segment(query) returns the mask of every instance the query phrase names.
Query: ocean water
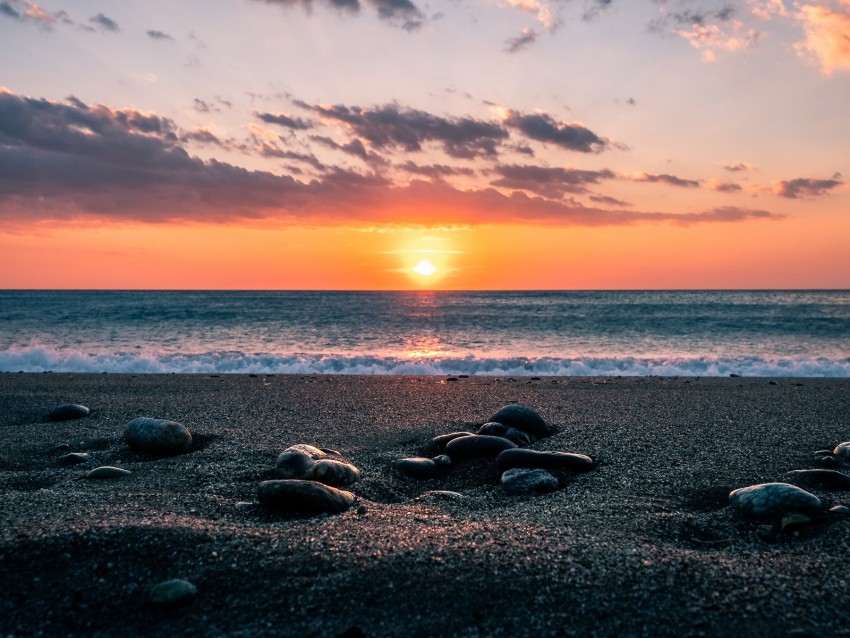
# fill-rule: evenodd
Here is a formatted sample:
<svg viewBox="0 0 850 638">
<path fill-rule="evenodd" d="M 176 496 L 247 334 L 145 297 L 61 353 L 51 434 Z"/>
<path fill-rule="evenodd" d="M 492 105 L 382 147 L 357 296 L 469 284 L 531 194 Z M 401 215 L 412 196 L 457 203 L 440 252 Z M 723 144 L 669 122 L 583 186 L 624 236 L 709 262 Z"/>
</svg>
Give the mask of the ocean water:
<svg viewBox="0 0 850 638">
<path fill-rule="evenodd" d="M 112 372 L 417 374 L 542 375 L 850 376 L 850 291 L 404 292 L 228 292 L 206 291 L 0 291 L 0 371 Z"/>
</svg>

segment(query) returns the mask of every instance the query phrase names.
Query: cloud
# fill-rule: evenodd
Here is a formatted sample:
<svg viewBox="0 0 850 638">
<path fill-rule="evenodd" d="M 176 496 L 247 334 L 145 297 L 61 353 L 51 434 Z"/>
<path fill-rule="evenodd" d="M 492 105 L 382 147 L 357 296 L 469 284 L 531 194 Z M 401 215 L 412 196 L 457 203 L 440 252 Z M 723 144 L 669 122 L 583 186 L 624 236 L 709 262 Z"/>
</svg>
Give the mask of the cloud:
<svg viewBox="0 0 850 638">
<path fill-rule="evenodd" d="M 25 23 L 32 23 L 37 25 L 48 31 L 53 29 L 56 24 L 73 24 L 68 15 L 65 11 L 48 12 L 34 2 L 17 0 L 4 0 L 0 2 L 0 14 L 17 21 Z"/>
<path fill-rule="evenodd" d="M 676 10 L 669 10 L 667 6 L 669 2 L 660 2 L 661 17 L 652 21 L 649 26 L 650 31 L 662 33 L 670 32 L 684 39 L 701 52 L 702 59 L 709 62 L 715 60 L 719 51 L 734 51 L 757 46 L 761 32 L 735 17 L 737 13 L 736 7 L 729 3 L 707 9 L 703 8 Z M 676 8 L 687 3 L 682 0 L 669 3 Z M 770 5 L 775 4 L 770 0 L 761 4 Z"/>
<path fill-rule="evenodd" d="M 614 173 L 607 169 L 595 171 L 556 167 L 552 168 L 532 165 L 509 165 L 496 167 L 494 171 L 502 177 L 490 183 L 494 186 L 528 191 L 552 199 L 559 199 L 567 193 L 586 193 L 588 184 L 598 184 L 601 179 L 612 179 L 616 177 Z"/>
<path fill-rule="evenodd" d="M 402 170 L 409 173 L 424 176 L 433 179 L 443 179 L 447 177 L 458 176 L 472 176 L 476 173 L 473 169 L 466 167 L 458 167 L 439 164 L 434 164 L 425 166 L 416 164 L 412 161 L 408 161 L 398 166 Z"/>
<path fill-rule="evenodd" d="M 537 41 L 538 34 L 533 28 L 524 28 L 519 35 L 506 41 L 505 50 L 510 53 L 516 53 L 526 48 Z"/>
<path fill-rule="evenodd" d="M 616 207 L 629 207 L 633 205 L 628 202 L 623 201 L 610 196 L 598 195 L 590 195 L 589 198 L 590 200 L 604 205 Z"/>
<path fill-rule="evenodd" d="M 89 22 L 93 24 L 97 27 L 105 31 L 112 32 L 116 32 L 120 30 L 119 24 L 102 13 L 98 13 L 98 14 L 90 18 Z"/>
<path fill-rule="evenodd" d="M 512 110 L 508 110 L 504 121 L 507 126 L 517 130 L 530 139 L 549 144 L 553 144 L 565 149 L 579 152 L 592 153 L 600 152 L 608 146 L 608 142 L 579 123 L 568 123 L 558 122 L 549 115 L 544 113 L 525 114 Z"/>
<path fill-rule="evenodd" d="M 769 20 L 776 16 L 784 17 L 788 15 L 783 0 L 748 0 L 751 12 L 754 16 L 760 20 L 765 21 Z"/>
<path fill-rule="evenodd" d="M 631 175 L 630 178 L 634 181 L 642 182 L 659 183 L 677 187 L 690 188 L 698 188 L 700 185 L 700 181 L 681 178 L 673 175 L 665 174 L 650 174 L 643 172 Z"/>
<path fill-rule="evenodd" d="M 812 56 L 819 61 L 822 73 L 828 76 L 837 70 L 850 70 L 850 0 L 838 0 L 838 4 L 831 7 L 807 4 L 800 6 L 795 16 L 802 24 L 806 37 L 804 41 L 795 45 L 799 55 Z"/>
<path fill-rule="evenodd" d="M 506 0 L 507 5 L 524 11 L 533 14 L 540 24 L 551 31 L 553 31 L 560 25 L 560 19 L 556 11 L 553 10 L 551 2 L 546 2 L 539 0 Z"/>
<path fill-rule="evenodd" d="M 305 130 L 313 127 L 313 123 L 304 119 L 283 114 L 267 113 L 254 112 L 255 117 L 266 123 L 275 124 L 294 130 Z"/>
<path fill-rule="evenodd" d="M 774 182 L 772 186 L 772 192 L 781 197 L 793 199 L 802 197 L 807 198 L 812 198 L 822 196 L 827 194 L 832 190 L 844 184 L 839 173 L 831 179 L 821 179 L 799 178 Z"/>
<path fill-rule="evenodd" d="M 757 167 L 754 166 L 745 162 L 738 162 L 724 166 L 724 170 L 731 172 L 745 172 L 758 171 Z"/>
<path fill-rule="evenodd" d="M 285 223 L 368 223 L 461 224 L 522 222 L 591 226 L 660 222 L 683 224 L 744 221 L 781 218 L 767 211 L 723 207 L 696 213 L 610 210 L 583 206 L 573 201 L 557 202 L 519 192 L 506 195 L 493 188 L 461 190 L 442 180 L 419 181 L 399 185 L 380 175 L 359 173 L 328 165 L 320 178 L 300 182 L 291 176 L 246 169 L 213 159 L 206 161 L 190 156 L 181 145 L 183 139 L 215 138 L 200 131 L 183 134 L 172 120 L 153 113 L 73 102 L 64 103 L 19 96 L 0 89 L 0 215 L 6 225 L 84 218 L 110 222 L 132 221 L 154 223 L 174 221 L 221 222 L 240 219 L 273 219 Z M 296 153 L 261 139 L 272 155 L 309 163 L 310 155 Z"/>
<path fill-rule="evenodd" d="M 714 179 L 711 179 L 706 184 L 707 188 L 714 191 L 729 193 L 742 191 L 743 187 L 738 183 Z"/>
<path fill-rule="evenodd" d="M 424 15 L 411 0 L 276 0 L 254 0 L 286 7 L 300 7 L 310 12 L 316 4 L 325 4 L 336 10 L 355 14 L 359 13 L 364 3 L 375 9 L 379 18 L 409 31 L 414 31 L 420 28 L 424 23 L 425 19 Z"/>
<path fill-rule="evenodd" d="M 498 124 L 468 117 L 450 118 L 436 116 L 423 111 L 407 108 L 394 103 L 372 108 L 350 107 L 342 105 L 328 106 L 313 106 L 297 100 L 296 105 L 309 110 L 324 119 L 343 124 L 377 149 L 399 148 L 407 152 L 421 151 L 424 144 L 431 142 L 438 144 L 449 156 L 467 159 L 496 156 L 498 145 L 508 137 L 508 133 Z"/>
<path fill-rule="evenodd" d="M 172 41 L 175 39 L 170 35 L 158 30 L 147 30 L 146 33 L 151 39 L 158 40 L 165 40 Z"/>
<path fill-rule="evenodd" d="M 344 144 L 339 144 L 334 140 L 325 136 L 319 136 L 315 135 L 310 137 L 311 140 L 331 149 L 340 151 L 349 155 L 357 157 L 371 165 L 385 165 L 389 163 L 380 155 L 367 149 L 361 140 L 356 138 Z"/>
</svg>

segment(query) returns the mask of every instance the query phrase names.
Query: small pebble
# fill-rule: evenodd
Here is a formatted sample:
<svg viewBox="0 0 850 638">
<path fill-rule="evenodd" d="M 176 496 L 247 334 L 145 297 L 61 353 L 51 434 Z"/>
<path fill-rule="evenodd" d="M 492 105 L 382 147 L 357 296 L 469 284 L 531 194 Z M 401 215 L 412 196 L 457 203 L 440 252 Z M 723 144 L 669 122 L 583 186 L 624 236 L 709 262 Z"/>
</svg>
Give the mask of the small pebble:
<svg viewBox="0 0 850 638">
<path fill-rule="evenodd" d="M 400 474 L 407 477 L 420 480 L 427 480 L 435 478 L 444 473 L 450 466 L 451 461 L 449 457 L 442 454 L 439 458 L 445 457 L 450 460 L 448 466 L 443 462 L 438 463 L 435 459 L 420 457 L 414 457 L 399 459 L 392 463 L 394 470 Z"/>
<path fill-rule="evenodd" d="M 69 453 L 60 457 L 57 462 L 61 465 L 72 465 L 84 463 L 88 462 L 91 459 L 87 453 Z"/>
<path fill-rule="evenodd" d="M 120 468 L 112 466 L 103 466 L 90 470 L 84 478 L 91 479 L 111 479 L 124 477 L 133 474 L 130 471 Z"/>
<path fill-rule="evenodd" d="M 55 407 L 48 413 L 47 418 L 51 421 L 65 421 L 86 418 L 90 413 L 90 409 L 85 406 L 77 404 L 62 404 Z"/>
<path fill-rule="evenodd" d="M 546 470 L 540 469 L 514 468 L 506 471 L 502 474 L 500 481 L 504 489 L 509 493 L 517 495 L 524 494 L 539 494 L 552 492 L 558 488 L 558 480 Z"/>
<path fill-rule="evenodd" d="M 443 448 L 451 441 L 457 438 L 467 436 L 471 436 L 474 434 L 470 432 L 460 431 L 450 433 L 438 436 L 432 439 L 432 444 L 439 448 Z"/>
<path fill-rule="evenodd" d="M 850 462 L 850 442 L 844 442 L 839 444 L 834 448 L 833 453 L 836 458 L 840 461 L 845 462 Z"/>
<path fill-rule="evenodd" d="M 463 494 L 455 491 L 445 490 L 429 490 L 417 496 L 412 500 L 416 501 L 437 500 L 460 500 L 464 498 Z"/>
<path fill-rule="evenodd" d="M 847 517 L 845 516 L 850 516 L 850 508 L 845 505 L 839 504 L 830 508 L 829 511 L 831 514 Z"/>
</svg>

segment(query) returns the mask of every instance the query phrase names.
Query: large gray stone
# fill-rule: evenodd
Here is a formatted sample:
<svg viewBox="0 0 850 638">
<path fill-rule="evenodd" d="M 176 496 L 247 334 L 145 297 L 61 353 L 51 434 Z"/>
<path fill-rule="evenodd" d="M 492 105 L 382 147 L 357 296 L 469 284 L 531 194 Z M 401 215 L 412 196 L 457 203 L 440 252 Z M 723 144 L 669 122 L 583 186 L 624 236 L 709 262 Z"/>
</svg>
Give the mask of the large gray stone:
<svg viewBox="0 0 850 638">
<path fill-rule="evenodd" d="M 490 417 L 488 421 L 501 423 L 507 426 L 512 427 L 527 433 L 532 436 L 538 438 L 548 437 L 554 433 L 554 429 L 532 408 L 521 404 L 511 404 L 504 407 Z"/>
<path fill-rule="evenodd" d="M 186 427 L 179 423 L 164 419 L 140 417 L 127 423 L 124 430 L 124 440 L 132 448 L 138 451 L 149 454 L 163 456 L 178 454 L 189 450 L 192 445 L 192 435 Z"/>
<path fill-rule="evenodd" d="M 788 512 L 816 513 L 822 511 L 823 505 L 818 497 L 796 486 L 786 483 L 763 483 L 733 490 L 729 495 L 729 503 L 737 513 L 746 518 L 776 518 L 781 517 Z"/>
</svg>

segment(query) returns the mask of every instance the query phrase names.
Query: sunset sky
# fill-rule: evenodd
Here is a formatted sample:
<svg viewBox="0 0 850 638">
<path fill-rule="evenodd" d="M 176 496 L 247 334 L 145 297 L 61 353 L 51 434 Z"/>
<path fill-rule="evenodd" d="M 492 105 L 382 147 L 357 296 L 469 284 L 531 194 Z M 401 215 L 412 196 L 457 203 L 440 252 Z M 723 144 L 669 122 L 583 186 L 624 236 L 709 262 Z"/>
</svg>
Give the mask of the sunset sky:
<svg viewBox="0 0 850 638">
<path fill-rule="evenodd" d="M 731 0 L 203 0 L 120 2 L 0 0 L 0 288 L 418 289 L 850 288 L 850 0 Z"/>
</svg>

